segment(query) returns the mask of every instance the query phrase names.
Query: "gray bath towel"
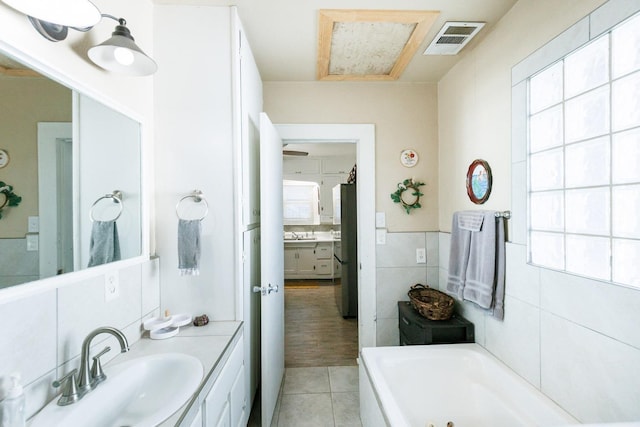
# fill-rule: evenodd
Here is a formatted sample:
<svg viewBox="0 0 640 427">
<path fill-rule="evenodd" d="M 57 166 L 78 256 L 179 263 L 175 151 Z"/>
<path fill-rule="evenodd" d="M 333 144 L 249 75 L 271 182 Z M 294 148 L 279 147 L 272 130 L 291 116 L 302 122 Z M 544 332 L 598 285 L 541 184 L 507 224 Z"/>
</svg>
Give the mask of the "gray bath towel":
<svg viewBox="0 0 640 427">
<path fill-rule="evenodd" d="M 483 226 L 478 232 L 471 232 L 468 263 L 463 293 L 463 298 L 475 303 L 481 307 L 487 309 L 491 307 L 493 299 L 495 277 L 496 257 L 496 223 L 495 212 L 487 210 L 484 214 Z"/>
<path fill-rule="evenodd" d="M 505 283 L 506 254 L 505 241 L 505 223 L 503 217 L 498 217 L 496 220 L 496 262 L 495 287 L 492 308 L 492 313 L 493 317 L 500 320 L 504 320 L 504 305 Z"/>
<path fill-rule="evenodd" d="M 477 232 L 461 226 L 466 226 L 465 221 L 471 217 L 468 212 L 457 212 L 453 214 L 449 267 L 449 271 L 446 290 L 460 300 L 468 300 L 487 310 L 491 310 L 494 317 L 502 321 L 504 314 L 505 258 L 505 234 L 503 218 L 496 218 L 494 211 L 475 211 L 483 215 L 482 221 L 475 220 L 476 225 L 479 221 L 481 225 Z"/>
<path fill-rule="evenodd" d="M 199 264 L 201 252 L 201 220 L 186 220 L 180 219 L 178 225 L 178 267 L 181 275 L 199 275 Z"/>
<path fill-rule="evenodd" d="M 459 228 L 459 217 L 462 212 L 456 212 L 453 214 L 448 275 L 446 290 L 460 300 L 463 300 L 463 292 L 469 255 L 469 248 L 471 237 L 471 231 Z"/>
<path fill-rule="evenodd" d="M 100 265 L 121 259 L 118 233 L 115 221 L 93 221 L 90 241 L 89 258 L 88 267 Z"/>
</svg>

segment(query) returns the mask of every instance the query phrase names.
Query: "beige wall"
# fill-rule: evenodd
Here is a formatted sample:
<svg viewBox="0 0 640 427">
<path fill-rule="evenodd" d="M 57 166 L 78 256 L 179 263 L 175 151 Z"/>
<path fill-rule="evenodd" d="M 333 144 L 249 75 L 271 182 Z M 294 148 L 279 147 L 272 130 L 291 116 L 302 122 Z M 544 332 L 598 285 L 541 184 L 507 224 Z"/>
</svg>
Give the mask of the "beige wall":
<svg viewBox="0 0 640 427">
<path fill-rule="evenodd" d="M 0 77 L 0 144 L 0 148 L 5 149 L 10 154 L 10 163 L 4 168 L 0 169 L 0 181 L 13 186 L 15 194 L 23 198 L 18 207 L 4 207 L 0 221 L 0 238 L 23 238 L 27 232 L 27 216 L 38 216 L 38 176 L 37 153 L 37 122 L 72 122 L 72 97 L 69 89 L 45 78 L 25 77 Z"/>
<path fill-rule="evenodd" d="M 511 205 L 511 147 L 511 68 L 568 27 L 602 4 L 605 0 L 520 0 L 494 28 L 477 47 L 467 52 L 464 57 L 438 84 L 439 161 L 440 170 L 439 227 L 440 231 L 450 231 L 452 213 L 458 210 L 479 208 L 466 197 L 465 178 L 468 166 L 476 158 L 486 159 L 492 168 L 494 185 L 491 196 L 481 209 L 507 210 Z"/>
<path fill-rule="evenodd" d="M 387 228 L 391 232 L 416 231 L 438 231 L 438 206 L 437 92 L 435 84 L 335 82 L 291 82 L 287 83 L 264 82 L 264 109 L 270 117 L 273 123 L 286 124 L 316 123 L 321 124 L 333 123 L 374 124 L 376 135 L 376 211 L 386 213 Z M 400 205 L 393 203 L 390 197 L 399 182 L 412 177 L 427 184 L 421 188 L 424 195 L 421 201 L 423 208 L 413 210 L 408 216 Z M 412 148 L 418 152 L 420 161 L 414 168 L 403 167 L 399 161 L 401 149 Z"/>
</svg>

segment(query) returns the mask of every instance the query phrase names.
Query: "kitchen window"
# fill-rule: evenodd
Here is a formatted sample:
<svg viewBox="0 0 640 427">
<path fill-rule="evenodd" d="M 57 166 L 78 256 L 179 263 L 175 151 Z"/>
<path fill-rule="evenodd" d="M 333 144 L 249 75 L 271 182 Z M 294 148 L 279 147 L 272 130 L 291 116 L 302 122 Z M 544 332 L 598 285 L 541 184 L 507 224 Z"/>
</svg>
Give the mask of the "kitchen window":
<svg viewBox="0 0 640 427">
<path fill-rule="evenodd" d="M 320 223 L 319 204 L 319 186 L 318 182 L 304 181 L 283 180 L 283 225 L 316 225 Z"/>
<path fill-rule="evenodd" d="M 640 208 L 640 15 L 636 15 L 529 78 L 528 111 L 528 194 L 529 216 L 528 238 L 530 263 L 600 280 L 640 287 L 640 222 L 637 215 Z"/>
</svg>

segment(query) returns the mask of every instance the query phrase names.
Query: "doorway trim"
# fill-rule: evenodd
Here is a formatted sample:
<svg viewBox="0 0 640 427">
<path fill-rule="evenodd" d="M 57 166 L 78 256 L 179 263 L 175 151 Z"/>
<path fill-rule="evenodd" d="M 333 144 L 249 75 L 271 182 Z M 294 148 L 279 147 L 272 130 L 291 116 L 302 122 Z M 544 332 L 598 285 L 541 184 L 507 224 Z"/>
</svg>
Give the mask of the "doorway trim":
<svg viewBox="0 0 640 427">
<path fill-rule="evenodd" d="M 376 253 L 375 230 L 375 126 L 371 124 L 281 124 L 275 125 L 284 143 L 356 143 L 357 176 L 358 236 L 358 256 L 359 260 L 358 289 L 358 326 L 359 350 L 365 347 L 376 347 Z"/>
</svg>

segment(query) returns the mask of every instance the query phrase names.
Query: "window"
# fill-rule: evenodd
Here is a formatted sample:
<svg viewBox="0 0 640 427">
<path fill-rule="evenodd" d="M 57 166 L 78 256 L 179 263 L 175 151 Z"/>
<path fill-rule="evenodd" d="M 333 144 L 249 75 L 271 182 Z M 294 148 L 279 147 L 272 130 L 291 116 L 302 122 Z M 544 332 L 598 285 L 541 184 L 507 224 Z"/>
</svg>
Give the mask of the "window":
<svg viewBox="0 0 640 427">
<path fill-rule="evenodd" d="M 319 184 L 315 182 L 304 181 L 283 180 L 283 221 L 284 225 L 316 225 L 320 223 L 319 206 Z"/>
<path fill-rule="evenodd" d="M 578 49 L 529 79 L 528 115 L 529 233 L 530 261 L 534 264 L 597 279 L 640 287 L 640 220 L 638 215 L 640 211 L 640 14 Z"/>
</svg>

